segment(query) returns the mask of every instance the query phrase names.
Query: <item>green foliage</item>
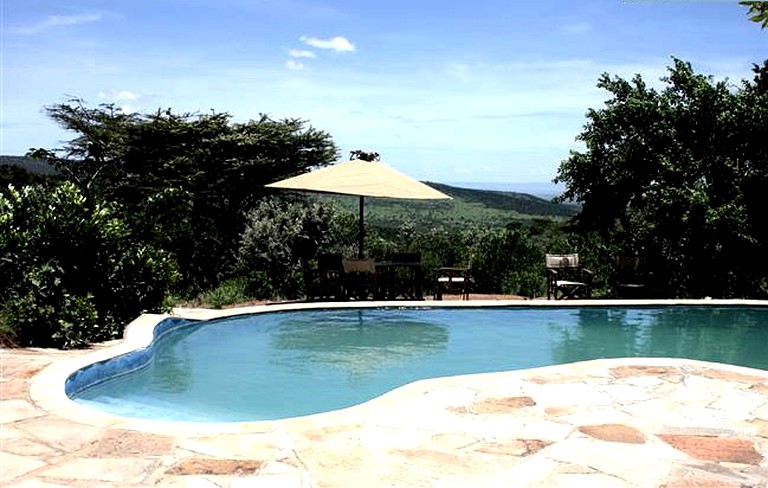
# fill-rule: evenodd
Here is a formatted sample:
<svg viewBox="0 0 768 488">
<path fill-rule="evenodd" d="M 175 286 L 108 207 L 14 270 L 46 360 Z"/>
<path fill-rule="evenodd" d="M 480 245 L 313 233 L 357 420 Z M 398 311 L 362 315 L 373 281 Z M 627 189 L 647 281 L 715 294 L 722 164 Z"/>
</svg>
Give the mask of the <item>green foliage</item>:
<svg viewBox="0 0 768 488">
<path fill-rule="evenodd" d="M 125 114 L 111 104 L 89 109 L 79 98 L 46 108 L 48 115 L 63 128 L 78 134 L 61 149 L 31 151 L 32 156 L 45 159 L 55 165 L 87 195 L 117 201 L 125 211 L 124 218 L 141 238 L 157 242 L 173 253 L 180 266 L 183 280 L 181 284 L 191 293 L 215 285 L 230 274 L 243 225 L 243 214 L 252 208 L 265 194 L 263 185 L 334 161 L 337 151 L 328 134 L 310 127 L 300 119 L 273 120 L 264 115 L 245 123 L 231 123 L 229 115 L 224 113 L 196 114 L 175 114 L 170 109 L 150 114 Z"/>
<path fill-rule="evenodd" d="M 752 21 L 760 24 L 762 28 L 768 28 L 768 2 L 762 0 L 760 1 L 742 1 L 738 4 L 748 7 L 748 11 L 749 19 Z"/>
<path fill-rule="evenodd" d="M 113 204 L 93 202 L 71 183 L 64 183 L 52 189 L 32 185 L 19 190 L 9 186 L 6 195 L 0 195 L 0 275 L 5 277 L 0 286 L 0 300 L 5 310 L 7 324 L 13 329 L 19 345 L 78 347 L 88 343 L 117 337 L 125 324 L 144 311 L 158 311 L 168 290 L 176 276 L 176 265 L 167 253 L 151 246 L 134 241 L 125 223 L 119 219 L 117 210 Z"/>
<path fill-rule="evenodd" d="M 241 237 L 237 258 L 236 267 L 239 274 L 249 278 L 249 293 L 259 298 L 292 298 L 300 296 L 303 289 L 304 276 L 309 266 L 309 261 L 315 257 L 318 251 L 327 248 L 334 239 L 332 234 L 333 208 L 326 205 L 315 203 L 292 202 L 275 199 L 265 199 L 258 203 L 246 216 L 246 228 Z"/>
<path fill-rule="evenodd" d="M 760 280 L 768 273 L 765 261 L 753 259 L 766 251 L 764 221 L 760 220 L 764 197 L 757 197 L 758 188 L 765 188 L 768 172 L 768 62 L 755 67 L 755 80 L 735 87 L 695 73 L 690 64 L 675 59 L 661 91 L 649 88 L 638 74 L 630 81 L 604 74 L 597 84 L 612 95 L 603 109 L 587 111 L 588 122 L 579 138 L 588 147 L 584 153 L 575 151 L 561 163 L 556 181 L 567 183 L 567 189 L 561 199 L 574 199 L 583 205 L 577 221 L 582 232 L 595 230 L 619 252 L 644 254 L 667 295 L 680 297 L 721 296 L 764 296 L 766 291 Z"/>
<path fill-rule="evenodd" d="M 250 299 L 247 292 L 249 285 L 248 280 L 244 277 L 239 277 L 225 280 L 215 288 L 204 292 L 201 296 L 201 300 L 207 307 L 219 309 L 225 306 L 245 303 Z"/>
<path fill-rule="evenodd" d="M 465 267 L 469 265 L 472 259 L 476 239 L 480 231 L 474 230 L 467 230 L 460 232 L 449 232 L 440 228 L 421 231 L 414 229 L 410 237 L 401 236 L 395 241 L 400 247 L 393 246 L 392 252 L 396 251 L 403 252 L 421 252 L 424 275 L 427 279 L 427 288 L 433 283 L 438 267 L 447 266 Z M 409 233 L 412 226 L 405 226 Z M 435 290 L 428 289 L 426 293 L 431 293 Z"/>
<path fill-rule="evenodd" d="M 541 295 L 544 289 L 543 268 L 543 253 L 537 249 L 530 238 L 527 230 L 521 224 L 512 224 L 505 229 L 488 231 L 479 238 L 473 262 L 472 273 L 475 283 L 475 291 L 481 293 L 496 293 L 511 294 L 532 297 Z"/>
<path fill-rule="evenodd" d="M 92 295 L 79 296 L 69 293 L 62 282 L 65 274 L 63 268 L 46 263 L 28 270 L 23 279 L 11 292 L 10 298 L 4 306 L 11 327 L 14 331 L 14 339 L 18 344 L 26 346 L 43 347 L 55 346 L 68 348 L 82 346 L 94 341 L 104 340 L 114 338 L 110 327 L 100 327 L 98 313 L 94 304 Z"/>
<path fill-rule="evenodd" d="M 0 310 L 0 347 L 13 347 L 18 345 L 16 341 L 16 334 L 14 328 L 8 323 L 7 314 L 2 310 Z"/>
<path fill-rule="evenodd" d="M 468 228 L 494 228 L 501 229 L 511 222 L 531 223 L 534 219 L 545 218 L 555 221 L 562 221 L 576 214 L 579 209 L 573 205 L 552 202 L 531 195 L 509 192 L 468 189 L 433 183 L 429 185 L 453 197 L 452 200 L 421 201 L 377 198 L 366 199 L 365 204 L 367 231 L 376 227 L 383 229 L 396 230 L 405 220 L 409 220 L 419 232 L 425 232 L 435 228 L 442 228 L 453 233 L 459 233 Z M 358 197 L 338 195 L 321 195 L 310 197 L 316 201 L 332 202 L 338 206 L 340 211 L 357 215 Z"/>
</svg>

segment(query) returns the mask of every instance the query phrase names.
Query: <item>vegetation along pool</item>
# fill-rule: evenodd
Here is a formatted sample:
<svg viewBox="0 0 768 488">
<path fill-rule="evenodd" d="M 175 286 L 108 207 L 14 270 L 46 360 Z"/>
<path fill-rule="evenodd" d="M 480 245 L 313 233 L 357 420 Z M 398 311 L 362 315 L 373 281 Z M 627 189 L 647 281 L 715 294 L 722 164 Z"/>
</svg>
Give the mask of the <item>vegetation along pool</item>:
<svg viewBox="0 0 768 488">
<path fill-rule="evenodd" d="M 88 367 L 98 372 L 87 381 L 70 378 L 67 392 L 76 402 L 122 416 L 177 421 L 222 422 L 276 419 L 329 411 L 361 403 L 414 380 L 453 375 L 529 368 L 599 358 L 632 357 L 670 357 L 698 359 L 768 369 L 768 309 L 741 307 L 709 307 L 671 306 L 650 308 L 603 307 L 418 308 L 338 309 L 266 313 L 205 322 L 192 322 L 160 334 L 149 349 L 133 353 L 144 357 L 122 375 L 110 362 L 127 360 L 125 356 Z"/>
</svg>

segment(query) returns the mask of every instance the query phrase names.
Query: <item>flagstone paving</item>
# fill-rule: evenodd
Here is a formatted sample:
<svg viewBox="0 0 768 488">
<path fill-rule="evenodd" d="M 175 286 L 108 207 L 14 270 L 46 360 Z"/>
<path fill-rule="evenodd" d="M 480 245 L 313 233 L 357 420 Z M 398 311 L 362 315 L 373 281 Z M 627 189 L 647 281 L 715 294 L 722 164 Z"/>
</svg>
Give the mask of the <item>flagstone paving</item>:
<svg viewBox="0 0 768 488">
<path fill-rule="evenodd" d="M 36 404 L 28 389 L 43 368 L 90 352 L 31 349 L 0 349 L 0 485 L 14 487 L 143 487 L 155 486 L 229 488 L 248 487 L 346 487 L 353 486 L 456 487 L 537 486 L 560 487 L 768 487 L 768 372 L 696 361 L 665 359 L 628 359 L 600 360 L 528 370 L 426 380 L 412 383 L 358 407 L 299 419 L 247 423 L 218 432 L 172 423 L 156 428 L 117 422 L 74 420 Z"/>
</svg>

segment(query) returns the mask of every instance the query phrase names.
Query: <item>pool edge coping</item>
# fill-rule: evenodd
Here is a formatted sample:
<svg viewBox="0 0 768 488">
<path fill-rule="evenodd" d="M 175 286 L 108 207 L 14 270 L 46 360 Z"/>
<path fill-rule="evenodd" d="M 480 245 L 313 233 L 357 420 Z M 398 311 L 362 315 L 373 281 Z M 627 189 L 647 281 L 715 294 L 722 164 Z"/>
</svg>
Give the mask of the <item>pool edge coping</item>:
<svg viewBox="0 0 768 488">
<path fill-rule="evenodd" d="M 572 371 L 599 366 L 612 367 L 632 365 L 643 366 L 673 366 L 692 365 L 760 376 L 768 378 L 768 371 L 735 365 L 680 358 L 624 358 L 598 359 L 527 369 L 451 376 L 419 380 L 396 388 L 366 402 L 337 410 L 304 416 L 274 420 L 211 423 L 159 421 L 117 416 L 81 405 L 70 399 L 65 392 L 66 380 L 79 369 L 149 346 L 153 340 L 155 327 L 166 318 L 179 318 L 193 320 L 209 320 L 227 317 L 281 311 L 343 308 L 376 308 L 477 307 L 624 306 L 674 306 L 687 305 L 768 307 L 768 301 L 731 299 L 725 300 L 705 299 L 701 300 L 576 300 L 572 301 L 512 300 L 417 302 L 325 302 L 261 305 L 221 310 L 201 309 L 174 309 L 173 314 L 143 314 L 127 326 L 123 338 L 118 344 L 88 353 L 79 357 L 54 361 L 33 377 L 29 389 L 30 400 L 41 409 L 74 422 L 100 427 L 170 434 L 193 434 L 206 435 L 236 433 L 255 433 L 281 426 L 309 426 L 328 425 L 338 421 L 364 420 L 367 413 L 394 404 L 400 404 L 406 398 L 422 395 L 440 386 L 457 386 L 469 378 L 484 377 L 513 378 L 522 379 L 561 370 Z"/>
</svg>

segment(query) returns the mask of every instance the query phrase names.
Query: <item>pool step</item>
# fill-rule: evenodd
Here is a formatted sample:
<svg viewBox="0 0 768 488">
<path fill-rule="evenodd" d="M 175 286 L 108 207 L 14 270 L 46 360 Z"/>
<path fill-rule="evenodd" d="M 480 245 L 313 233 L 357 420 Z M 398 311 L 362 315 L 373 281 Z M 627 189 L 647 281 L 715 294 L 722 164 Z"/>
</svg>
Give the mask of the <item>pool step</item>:
<svg viewBox="0 0 768 488">
<path fill-rule="evenodd" d="M 226 412 L 216 412 L 212 415 L 193 411 L 186 411 L 176 403 L 161 399 L 148 399 L 144 400 L 107 397 L 101 397 L 96 400 L 78 399 L 74 401 L 84 406 L 119 416 L 154 420 L 173 421 L 211 422 L 213 417 L 219 421 Z"/>
</svg>

